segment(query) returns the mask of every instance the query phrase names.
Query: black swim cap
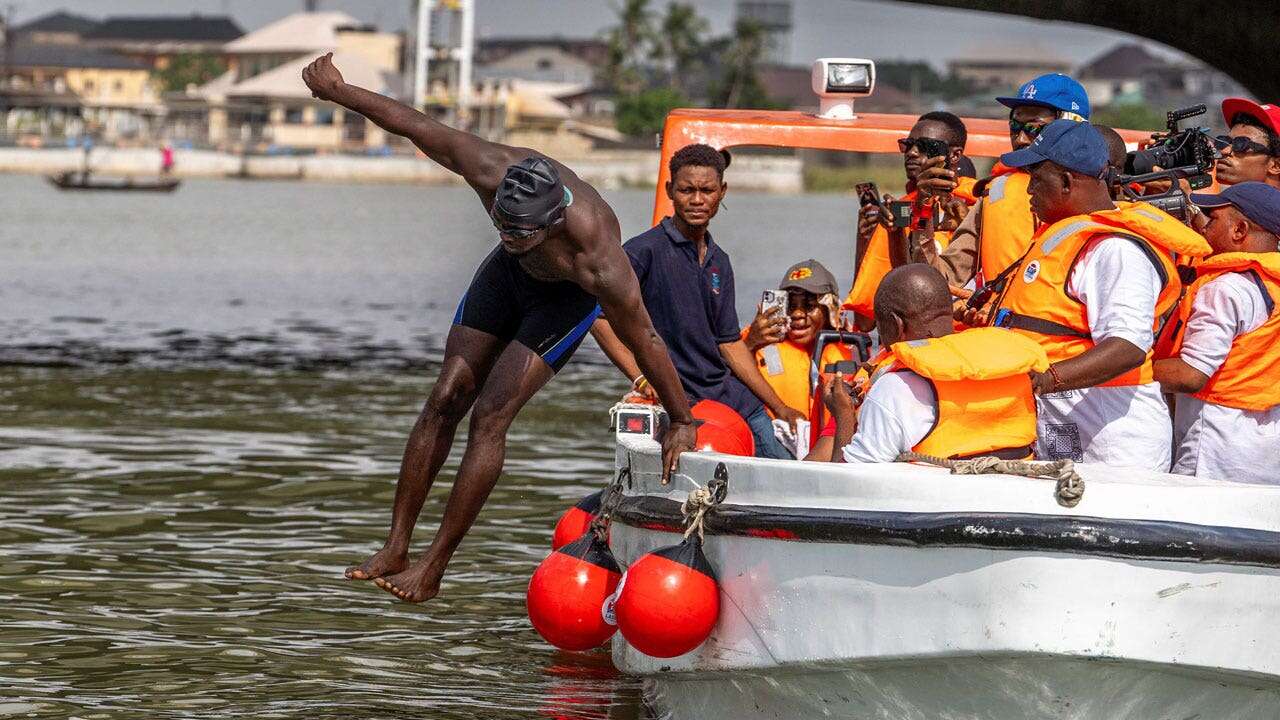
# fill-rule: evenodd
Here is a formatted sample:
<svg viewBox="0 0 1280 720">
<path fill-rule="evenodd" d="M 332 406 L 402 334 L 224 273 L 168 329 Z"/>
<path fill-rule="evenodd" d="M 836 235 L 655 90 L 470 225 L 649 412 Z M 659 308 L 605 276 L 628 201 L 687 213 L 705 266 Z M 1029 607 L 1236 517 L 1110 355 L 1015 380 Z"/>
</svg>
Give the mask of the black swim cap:
<svg viewBox="0 0 1280 720">
<path fill-rule="evenodd" d="M 496 223 L 534 228 L 546 227 L 553 223 L 566 203 L 565 187 L 554 165 L 543 157 L 531 157 L 509 166 L 496 192 L 491 214 Z"/>
</svg>

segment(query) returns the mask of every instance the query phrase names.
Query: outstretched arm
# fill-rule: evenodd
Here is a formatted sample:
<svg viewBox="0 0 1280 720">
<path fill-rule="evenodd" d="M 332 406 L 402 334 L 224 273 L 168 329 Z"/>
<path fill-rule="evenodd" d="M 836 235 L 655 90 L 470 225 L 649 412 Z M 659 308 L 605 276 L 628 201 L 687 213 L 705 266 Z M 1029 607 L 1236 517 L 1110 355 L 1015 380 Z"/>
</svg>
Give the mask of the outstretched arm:
<svg viewBox="0 0 1280 720">
<path fill-rule="evenodd" d="M 462 177 L 479 193 L 488 197 L 495 191 L 507 167 L 529 155 L 529 151 L 491 142 L 469 133 L 446 126 L 395 100 L 344 82 L 342 75 L 332 62 L 332 52 L 312 62 L 303 72 L 302 78 L 315 97 L 336 103 L 361 114 L 385 130 L 409 139 L 429 158 Z"/>
<path fill-rule="evenodd" d="M 602 241 L 585 259 L 584 266 L 579 274 L 581 287 L 597 297 L 613 336 L 628 351 L 635 364 L 652 386 L 670 419 L 670 428 L 663 440 L 664 482 L 675 469 L 681 452 L 692 449 L 696 433 L 687 397 L 663 341 L 656 331 L 643 302 L 640 286 L 626 254 L 619 245 Z"/>
</svg>

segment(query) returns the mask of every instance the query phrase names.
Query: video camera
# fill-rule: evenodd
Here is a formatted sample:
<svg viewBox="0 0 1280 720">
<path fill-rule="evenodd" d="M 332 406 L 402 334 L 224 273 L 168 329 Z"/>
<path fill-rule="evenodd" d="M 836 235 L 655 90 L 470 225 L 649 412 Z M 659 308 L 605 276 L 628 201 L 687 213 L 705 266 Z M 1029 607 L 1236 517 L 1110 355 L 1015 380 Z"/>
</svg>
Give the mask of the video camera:
<svg viewBox="0 0 1280 720">
<path fill-rule="evenodd" d="M 1167 112 L 1167 132 L 1153 134 L 1148 147 L 1127 154 L 1123 173 L 1114 179 L 1121 187 L 1126 197 L 1131 200 L 1140 200 L 1157 207 L 1185 223 L 1189 221 L 1186 197 L 1179 186 L 1179 179 L 1186 179 L 1192 189 L 1201 189 L 1212 184 L 1211 172 L 1217 159 L 1221 156 L 1209 134 L 1208 128 L 1199 127 L 1180 129 L 1179 122 L 1205 114 L 1207 107 L 1203 104 Z M 1156 195 L 1140 195 L 1130 186 L 1149 183 L 1158 180 L 1167 180 L 1171 186 L 1166 192 Z"/>
</svg>

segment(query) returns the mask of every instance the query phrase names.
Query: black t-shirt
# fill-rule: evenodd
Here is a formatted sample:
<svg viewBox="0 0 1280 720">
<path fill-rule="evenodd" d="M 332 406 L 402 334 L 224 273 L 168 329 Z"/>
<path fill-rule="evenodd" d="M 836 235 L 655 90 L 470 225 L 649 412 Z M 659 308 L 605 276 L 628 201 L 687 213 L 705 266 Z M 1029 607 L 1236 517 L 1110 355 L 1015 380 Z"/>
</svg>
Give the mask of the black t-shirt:
<svg viewBox="0 0 1280 720">
<path fill-rule="evenodd" d="M 733 375 L 719 352 L 719 344 L 737 341 L 741 334 L 735 306 L 734 276 L 729 257 L 708 235 L 705 261 L 699 266 L 696 246 L 681 234 L 668 216 L 656 226 L 626 242 L 624 246 L 641 286 L 643 299 L 656 330 L 667 346 L 671 359 L 691 402 L 708 399 L 725 403 L 746 418 L 762 408 L 762 402 Z"/>
</svg>

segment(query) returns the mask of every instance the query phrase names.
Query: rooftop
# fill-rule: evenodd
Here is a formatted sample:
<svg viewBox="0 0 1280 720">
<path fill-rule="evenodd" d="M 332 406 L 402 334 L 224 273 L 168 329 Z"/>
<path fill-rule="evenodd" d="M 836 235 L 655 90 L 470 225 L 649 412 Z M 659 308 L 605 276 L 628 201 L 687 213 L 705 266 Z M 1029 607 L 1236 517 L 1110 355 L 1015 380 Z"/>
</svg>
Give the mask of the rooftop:
<svg viewBox="0 0 1280 720">
<path fill-rule="evenodd" d="M 302 70 L 315 59 L 308 55 L 225 88 L 227 76 L 212 81 L 201 90 L 212 90 L 216 83 L 222 85 L 217 91 L 229 97 L 261 97 L 311 99 L 312 95 L 301 79 Z M 333 64 L 340 69 L 346 81 L 377 93 L 393 97 L 399 96 L 403 90 L 403 81 L 398 74 L 381 70 L 356 53 L 334 52 Z"/>
<path fill-rule="evenodd" d="M 243 31 L 231 18 L 224 16 L 205 16 L 194 14 L 187 16 L 124 16 L 108 18 L 85 36 L 86 40 L 137 41 L 224 42 L 243 36 Z"/>
<path fill-rule="evenodd" d="M 77 45 L 19 43 L 12 46 L 8 54 L 8 66 L 13 67 L 88 68 L 129 70 L 134 69 L 144 70 L 150 67 L 146 63 L 109 52 Z"/>
<path fill-rule="evenodd" d="M 1175 64 L 1148 51 L 1144 46 L 1134 43 L 1124 43 L 1115 46 L 1081 66 L 1077 75 L 1082 79 L 1116 80 L 1140 77 L 1149 70 L 1162 68 Z"/>
<path fill-rule="evenodd" d="M 359 21 L 344 12 L 319 12 L 315 13 L 297 13 L 287 16 L 243 36 L 227 44 L 223 50 L 229 53 L 304 53 L 332 49 L 338 47 L 338 29 L 362 25 Z"/>
<path fill-rule="evenodd" d="M 18 35 L 29 33 L 66 33 L 83 35 L 97 28 L 99 24 L 98 20 L 62 11 L 57 11 L 37 18 L 27 23 L 13 28 L 13 34 Z"/>
</svg>

